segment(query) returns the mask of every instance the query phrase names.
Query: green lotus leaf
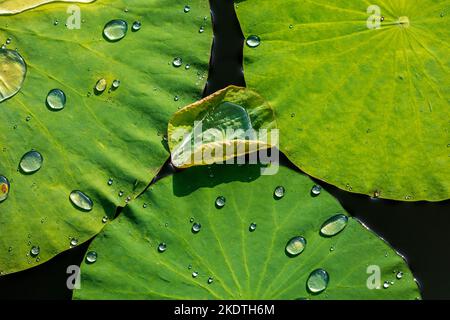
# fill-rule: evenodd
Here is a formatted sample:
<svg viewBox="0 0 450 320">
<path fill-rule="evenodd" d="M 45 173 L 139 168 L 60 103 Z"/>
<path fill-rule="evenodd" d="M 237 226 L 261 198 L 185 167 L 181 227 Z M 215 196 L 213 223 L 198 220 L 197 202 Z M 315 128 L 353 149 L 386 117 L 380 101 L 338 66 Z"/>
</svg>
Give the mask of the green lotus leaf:
<svg viewBox="0 0 450 320">
<path fill-rule="evenodd" d="M 278 146 L 278 133 L 271 130 L 276 128 L 273 112 L 269 105 L 256 93 L 248 89 L 230 86 L 186 107 L 176 113 L 169 122 L 168 131 L 169 146 L 171 150 L 172 163 L 179 168 L 185 168 L 195 165 L 205 165 L 227 161 L 234 161 L 236 157 L 261 150 Z"/>
<path fill-rule="evenodd" d="M 309 178 L 283 166 L 274 176 L 260 176 L 260 167 L 256 165 L 237 166 L 222 165 L 193 167 L 157 182 L 140 197 L 127 206 L 119 217 L 103 229 L 90 245 L 85 261 L 81 267 L 80 289 L 74 291 L 74 299 L 411 299 L 420 297 L 419 290 L 404 260 L 389 246 L 355 219 L 346 216 L 345 211 L 333 197 L 323 190 L 318 196 L 312 197 L 311 191 L 314 184 Z M 321 277 L 308 280 L 311 273 L 318 269 L 326 270 L 329 283 L 323 293 L 313 292 L 322 287 Z M 324 222 L 339 214 L 348 220 L 347 224 L 335 224 L 322 229 Z M 297 242 L 286 251 L 286 245 L 293 237 L 304 237 L 306 244 L 303 251 L 296 256 L 287 254 L 301 252 L 302 244 Z M 284 197 L 280 189 L 274 193 L 278 186 L 284 187 Z"/>
<path fill-rule="evenodd" d="M 2 193 L 9 190 L 8 198 L 0 203 L 0 272 L 9 273 L 29 268 L 45 261 L 70 247 L 70 242 L 81 244 L 102 230 L 104 216 L 114 217 L 117 206 L 122 206 L 144 190 L 169 155 L 164 137 L 170 117 L 180 107 L 201 98 L 208 66 L 212 39 L 208 2 L 204 0 L 190 0 L 190 12 L 184 13 L 184 1 L 172 0 L 145 1 L 103 0 L 88 4 L 79 4 L 81 19 L 80 29 L 66 27 L 64 22 L 74 14 L 67 13 L 68 3 L 53 3 L 15 15 L 0 17 L 0 32 L 2 39 L 11 38 L 8 48 L 17 48 L 27 65 L 27 74 L 21 90 L 13 97 L 1 103 L 2 127 L 0 134 L 0 175 L 8 178 L 10 186 L 2 182 Z M 113 19 L 122 19 L 128 23 L 128 33 L 119 41 L 111 42 L 104 39 L 103 26 Z M 23 155 L 34 149 L 42 155 L 43 161 L 40 170 L 32 174 L 25 174 L 19 165 Z M 66 103 L 62 110 L 51 110 L 45 98 L 52 89 L 60 89 L 65 93 Z M 93 206 L 78 192 L 71 197 L 85 210 L 81 210 L 68 199 L 72 191 L 80 191 L 93 202 Z M 105 79 L 107 88 L 102 92 L 93 90 L 100 79 Z M 141 21 L 141 30 L 132 32 L 131 28 L 135 21 Z M 182 58 L 182 65 L 176 69 L 172 61 L 177 57 Z M 36 158 L 28 158 L 26 166 L 36 165 Z M 55 94 L 49 104 L 61 102 Z M 101 80 L 97 89 L 103 89 Z"/>
<path fill-rule="evenodd" d="M 241 0 L 237 5 L 237 13 L 246 41 L 244 52 L 244 67 L 247 86 L 261 94 L 273 108 L 280 132 L 280 147 L 290 160 L 307 173 L 349 191 L 391 199 L 411 201 L 424 200 L 437 201 L 450 198 L 450 175 L 449 156 L 450 136 L 449 117 L 450 85 L 448 76 L 450 68 L 450 48 L 447 41 L 450 36 L 450 0 L 387 0 L 372 2 L 348 0 L 327 1 L 323 0 L 262 0 Z"/>
<path fill-rule="evenodd" d="M 55 2 L 69 2 L 88 3 L 96 0 L 0 0 L 0 15 L 5 14 L 14 14 L 37 7 L 41 5 L 50 3 Z"/>
</svg>

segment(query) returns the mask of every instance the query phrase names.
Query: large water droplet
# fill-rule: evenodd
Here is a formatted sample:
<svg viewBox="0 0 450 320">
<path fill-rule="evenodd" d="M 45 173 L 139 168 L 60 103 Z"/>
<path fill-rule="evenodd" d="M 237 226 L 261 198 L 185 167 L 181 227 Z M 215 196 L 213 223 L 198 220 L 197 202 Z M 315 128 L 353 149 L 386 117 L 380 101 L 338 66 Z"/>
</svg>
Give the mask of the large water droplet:
<svg viewBox="0 0 450 320">
<path fill-rule="evenodd" d="M 107 84 L 107 83 L 106 79 L 103 78 L 98 80 L 95 86 L 95 90 L 97 93 L 101 93 L 101 92 L 105 91 Z"/>
<path fill-rule="evenodd" d="M 73 247 L 77 246 L 78 244 L 78 239 L 74 238 L 73 237 L 70 241 L 70 246 Z"/>
<path fill-rule="evenodd" d="M 72 203 L 78 208 L 84 211 L 91 211 L 93 207 L 93 202 L 87 195 L 82 192 L 78 190 L 75 190 L 71 192 L 70 197 L 69 197 Z"/>
<path fill-rule="evenodd" d="M 91 251 L 87 253 L 86 258 L 86 262 L 90 264 L 95 263 L 97 260 L 97 253 L 95 251 Z"/>
<path fill-rule="evenodd" d="M 307 286 L 308 290 L 312 293 L 320 293 L 324 291 L 327 287 L 329 282 L 329 276 L 327 272 L 323 269 L 316 269 L 310 274 L 308 279 L 307 282 Z"/>
<path fill-rule="evenodd" d="M 166 251 L 167 247 L 166 243 L 160 243 L 158 246 L 158 252 L 160 252 L 161 253 Z"/>
<path fill-rule="evenodd" d="M 222 208 L 224 207 L 226 202 L 226 198 L 224 196 L 220 196 L 216 198 L 215 204 L 217 208 Z"/>
<path fill-rule="evenodd" d="M 194 223 L 192 227 L 192 232 L 194 233 L 198 233 L 201 229 L 201 224 L 197 223 Z"/>
<path fill-rule="evenodd" d="M 318 185 L 314 185 L 312 189 L 311 188 L 311 193 L 313 196 L 317 196 L 320 195 L 321 191 L 322 188 Z"/>
<path fill-rule="evenodd" d="M 26 75 L 27 69 L 26 65 L 23 59 L 17 51 L 6 49 L 0 49 L 0 102 L 1 102 L 15 95 L 21 88 L 24 81 Z"/>
<path fill-rule="evenodd" d="M 52 89 L 48 94 L 46 100 L 47 107 L 51 109 L 52 110 L 57 111 L 61 110 L 65 107 L 66 99 L 65 93 L 61 90 L 59 89 Z"/>
<path fill-rule="evenodd" d="M 0 202 L 2 202 L 7 199 L 9 192 L 10 188 L 10 184 L 8 180 L 5 176 L 1 176 L 0 174 Z"/>
<path fill-rule="evenodd" d="M 255 48 L 259 46 L 261 41 L 259 37 L 255 35 L 251 35 L 247 38 L 246 42 L 247 46 L 251 48 Z"/>
<path fill-rule="evenodd" d="M 128 25 L 126 21 L 122 20 L 112 20 L 106 24 L 103 31 L 104 36 L 110 41 L 118 41 L 125 37 L 127 33 L 128 27 Z"/>
<path fill-rule="evenodd" d="M 177 68 L 181 66 L 182 64 L 182 58 L 178 57 L 174 58 L 174 59 L 172 63 L 173 66 Z"/>
<path fill-rule="evenodd" d="M 37 171 L 41 168 L 43 162 L 43 158 L 41 154 L 38 152 L 33 150 L 28 152 L 22 157 L 22 158 L 19 165 L 23 173 L 31 174 Z"/>
<path fill-rule="evenodd" d="M 342 214 L 338 214 L 330 218 L 326 221 L 323 224 L 320 230 L 321 235 L 329 237 L 333 236 L 341 232 L 346 226 L 348 222 L 348 218 L 347 216 Z"/>
<path fill-rule="evenodd" d="M 293 257 L 297 256 L 303 252 L 306 246 L 306 239 L 300 236 L 297 236 L 288 241 L 286 245 L 285 251 L 289 256 Z"/>
<path fill-rule="evenodd" d="M 38 246 L 33 246 L 30 251 L 30 255 L 33 257 L 37 257 L 35 256 L 39 255 L 40 251 L 40 247 Z"/>
<path fill-rule="evenodd" d="M 140 30 L 142 25 L 140 21 L 135 21 L 132 26 L 132 31 L 136 31 L 135 32 L 139 30 Z"/>
<path fill-rule="evenodd" d="M 284 197 L 285 193 L 285 188 L 283 186 L 280 186 L 276 187 L 274 191 L 274 195 L 276 199 L 280 199 Z"/>
</svg>

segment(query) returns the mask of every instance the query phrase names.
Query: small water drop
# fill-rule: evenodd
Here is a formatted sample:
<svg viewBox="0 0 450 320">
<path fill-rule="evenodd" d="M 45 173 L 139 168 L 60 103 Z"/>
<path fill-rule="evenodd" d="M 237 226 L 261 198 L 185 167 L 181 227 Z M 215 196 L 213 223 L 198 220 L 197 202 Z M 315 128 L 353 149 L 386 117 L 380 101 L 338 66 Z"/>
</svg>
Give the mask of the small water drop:
<svg viewBox="0 0 450 320">
<path fill-rule="evenodd" d="M 49 92 L 46 99 L 46 103 L 47 107 L 54 111 L 58 111 L 63 109 L 65 106 L 66 102 L 66 98 L 65 94 L 62 90 L 58 89 L 53 89 L 49 91 Z"/>
<path fill-rule="evenodd" d="M 86 262 L 90 264 L 95 263 L 97 260 L 98 255 L 97 254 L 95 251 L 91 251 L 87 253 L 86 258 Z"/>
<path fill-rule="evenodd" d="M 331 251 L 329 252 L 333 252 L 335 249 L 334 245 L 333 247 L 332 245 L 329 250 Z"/>
<path fill-rule="evenodd" d="M 107 223 L 109 218 L 107 217 L 109 216 L 104 216 L 102 219 L 102 223 L 105 223 L 103 224 Z"/>
<path fill-rule="evenodd" d="M 10 188 L 10 184 L 8 179 L 4 176 L 0 175 L 0 203 L 7 199 L 9 194 Z"/>
<path fill-rule="evenodd" d="M 185 5 L 184 9 L 182 10 L 186 13 L 190 12 L 191 9 L 189 5 Z"/>
<path fill-rule="evenodd" d="M 314 185 L 311 190 L 311 194 L 314 196 L 316 196 L 320 195 L 322 187 L 321 189 L 321 186 L 317 185 Z"/>
<path fill-rule="evenodd" d="M 306 239 L 300 236 L 298 236 L 289 240 L 285 248 L 286 253 L 291 257 L 295 257 L 301 254 L 304 250 L 307 242 Z"/>
<path fill-rule="evenodd" d="M 347 216 L 342 214 L 338 214 L 330 218 L 326 221 L 325 221 L 321 227 L 320 232 L 321 236 L 331 237 L 336 235 L 342 231 L 346 226 L 348 222 L 348 218 Z"/>
<path fill-rule="evenodd" d="M 166 251 L 167 247 L 166 243 L 160 243 L 158 246 L 158 252 L 162 253 Z"/>
<path fill-rule="evenodd" d="M 114 179 L 110 178 L 107 183 L 110 187 L 113 183 L 113 180 Z"/>
<path fill-rule="evenodd" d="M 121 197 L 125 194 L 124 193 L 123 191 L 119 191 L 118 196 Z"/>
<path fill-rule="evenodd" d="M 257 224 L 255 223 L 251 223 L 249 227 L 249 231 L 252 232 L 254 232 L 256 230 L 257 226 Z"/>
<path fill-rule="evenodd" d="M 145 203 L 143 204 L 143 208 L 147 208 L 148 205 Z"/>
<path fill-rule="evenodd" d="M 285 193 L 285 188 L 283 186 L 279 186 L 275 188 L 274 192 L 274 196 L 276 199 L 280 199 L 284 197 Z"/>
<path fill-rule="evenodd" d="M 307 282 L 307 287 L 310 292 L 315 294 L 323 292 L 327 287 L 329 282 L 329 276 L 327 272 L 323 269 L 315 269 L 309 276 Z"/>
<path fill-rule="evenodd" d="M 81 191 L 77 190 L 73 190 L 75 191 L 72 191 L 69 197 L 74 206 L 75 206 L 79 209 L 85 211 L 91 211 L 93 207 L 93 201 L 85 194 Z"/>
<path fill-rule="evenodd" d="M 251 48 L 255 48 L 259 46 L 261 41 L 259 37 L 255 35 L 251 35 L 247 38 L 246 42 L 247 46 Z"/>
<path fill-rule="evenodd" d="M 105 90 L 107 86 L 107 82 L 106 79 L 102 78 L 98 80 L 95 86 L 95 90 L 97 93 L 101 93 Z"/>
<path fill-rule="evenodd" d="M 194 222 L 194 218 L 192 216 L 190 219 L 190 223 L 193 223 Z"/>
<path fill-rule="evenodd" d="M 103 33 L 107 40 L 114 42 L 120 40 L 126 36 L 128 28 L 128 25 L 126 21 L 122 20 L 112 20 L 106 24 L 104 28 Z"/>
<path fill-rule="evenodd" d="M 211 277 L 209 277 L 207 281 L 208 284 L 211 284 L 213 282 L 213 278 Z"/>
<path fill-rule="evenodd" d="M 384 290 L 385 289 L 388 289 L 390 286 L 390 282 L 389 281 L 385 281 L 383 285 Z"/>
<path fill-rule="evenodd" d="M 6 43 L 6 44 L 10 44 L 12 40 L 11 38 L 7 38 Z"/>
<path fill-rule="evenodd" d="M 194 223 L 192 227 L 192 232 L 194 233 L 198 233 L 201 229 L 201 224 L 197 223 Z"/>
<path fill-rule="evenodd" d="M 37 172 L 41 167 L 43 162 L 43 158 L 41 154 L 38 152 L 34 150 L 32 150 L 23 155 L 20 162 L 19 166 L 22 172 L 27 174 L 31 174 Z"/>
<path fill-rule="evenodd" d="M 199 33 L 204 33 L 205 30 L 204 26 L 200 26 L 199 31 Z"/>
<path fill-rule="evenodd" d="M 177 68 L 181 66 L 183 62 L 182 63 L 182 58 L 178 57 L 177 57 L 172 61 L 172 65 Z"/>
<path fill-rule="evenodd" d="M 403 278 L 403 272 L 399 271 L 396 275 L 396 278 L 400 280 L 401 279 Z"/>
<path fill-rule="evenodd" d="M 188 267 L 189 270 L 192 269 L 192 264 L 189 264 Z"/>
<path fill-rule="evenodd" d="M 130 202 L 131 198 L 129 195 L 128 197 L 126 197 L 125 201 L 126 203 Z"/>
<path fill-rule="evenodd" d="M 119 87 L 121 83 L 121 81 L 117 79 L 115 79 L 112 83 L 112 87 L 114 90 L 118 88 L 119 88 Z"/>
<path fill-rule="evenodd" d="M 185 68 L 186 70 L 190 69 L 190 64 L 186 64 Z"/>
<path fill-rule="evenodd" d="M 27 121 L 25 122 L 29 122 L 31 120 L 31 116 L 27 116 L 25 120 Z"/>
<path fill-rule="evenodd" d="M 179 96 L 175 95 L 177 96 L 174 96 L 174 101 L 179 101 Z"/>
<path fill-rule="evenodd" d="M 54 23 L 53 23 L 56 27 L 59 23 L 59 21 L 58 20 L 54 20 Z"/>
<path fill-rule="evenodd" d="M 35 257 L 39 255 L 40 251 L 40 247 L 38 246 L 33 246 L 30 251 L 30 255 L 33 257 Z"/>
<path fill-rule="evenodd" d="M 226 198 L 224 196 L 220 196 L 216 198 L 215 204 L 217 208 L 222 208 L 224 207 L 226 202 Z"/>
<path fill-rule="evenodd" d="M 140 21 L 135 21 L 132 26 L 132 31 L 134 31 L 135 32 L 140 30 L 142 25 Z"/>
<path fill-rule="evenodd" d="M 78 245 L 78 239 L 74 238 L 73 237 L 70 241 L 70 247 L 74 247 Z"/>
<path fill-rule="evenodd" d="M 192 277 L 195 278 L 200 274 L 196 271 L 195 270 L 192 274 Z"/>
<path fill-rule="evenodd" d="M 25 79 L 27 68 L 25 62 L 21 56 L 18 52 L 14 50 L 10 50 L 2 47 L 0 51 L 0 79 L 3 79 L 0 82 L 0 102 L 1 102 L 15 95 L 21 88 Z"/>
</svg>

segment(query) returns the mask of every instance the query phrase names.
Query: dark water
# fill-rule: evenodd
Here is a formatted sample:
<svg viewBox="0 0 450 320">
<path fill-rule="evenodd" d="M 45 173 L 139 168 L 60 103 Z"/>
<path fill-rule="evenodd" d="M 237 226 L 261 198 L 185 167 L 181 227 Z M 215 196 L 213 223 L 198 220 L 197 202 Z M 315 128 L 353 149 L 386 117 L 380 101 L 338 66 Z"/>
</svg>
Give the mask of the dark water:
<svg viewBox="0 0 450 320">
<path fill-rule="evenodd" d="M 387 241 L 398 251 L 406 257 L 415 276 L 421 284 L 423 299 L 450 299 L 450 201 L 438 203 L 429 203 L 425 202 L 409 203 L 380 200 L 373 200 L 366 196 L 352 194 L 338 189 L 332 186 L 321 183 L 324 188 L 335 196 L 349 213 L 358 218 Z M 245 82 L 242 70 L 242 55 L 243 37 L 234 10 L 231 0 L 211 0 L 215 34 L 210 73 L 205 95 L 208 95 L 231 84 L 243 86 Z M 66 269 L 68 265 L 80 264 L 88 246 L 88 242 L 59 255 L 50 261 L 32 269 L 0 278 L 0 299 L 71 299 L 71 293 L 66 287 Z"/>
</svg>

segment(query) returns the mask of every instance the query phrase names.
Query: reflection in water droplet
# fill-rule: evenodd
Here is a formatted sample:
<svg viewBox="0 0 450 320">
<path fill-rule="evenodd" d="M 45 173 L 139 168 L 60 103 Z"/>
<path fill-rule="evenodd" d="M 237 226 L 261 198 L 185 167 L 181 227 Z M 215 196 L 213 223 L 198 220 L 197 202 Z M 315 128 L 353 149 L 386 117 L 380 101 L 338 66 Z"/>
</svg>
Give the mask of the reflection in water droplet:
<svg viewBox="0 0 450 320">
<path fill-rule="evenodd" d="M 186 13 L 190 12 L 191 9 L 189 5 L 185 5 L 184 10 L 185 14 Z"/>
<path fill-rule="evenodd" d="M 99 79 L 96 84 L 95 87 L 96 92 L 99 93 L 103 92 L 106 89 L 107 83 L 106 79 L 102 78 L 103 79 Z"/>
<path fill-rule="evenodd" d="M 192 277 L 195 278 L 200 274 L 196 271 L 195 270 L 192 274 Z"/>
<path fill-rule="evenodd" d="M 255 35 L 251 35 L 247 38 L 246 42 L 247 46 L 251 48 L 255 48 L 259 46 L 261 41 L 259 37 Z"/>
<path fill-rule="evenodd" d="M 321 186 L 317 185 L 314 185 L 312 189 L 311 188 L 311 193 L 313 196 L 317 196 L 320 195 L 322 187 L 321 189 Z"/>
<path fill-rule="evenodd" d="M 280 199 L 284 197 L 285 193 L 285 188 L 283 186 L 279 186 L 275 188 L 274 193 L 275 198 Z"/>
<path fill-rule="evenodd" d="M 40 251 L 40 247 L 38 246 L 33 246 L 30 251 L 30 255 L 33 257 L 37 257 L 35 256 L 39 255 Z"/>
<path fill-rule="evenodd" d="M 224 207 L 226 202 L 226 198 L 224 196 L 220 196 L 218 197 L 217 197 L 215 202 L 216 206 L 216 207 L 221 208 L 223 208 Z"/>
<path fill-rule="evenodd" d="M 330 237 L 335 235 L 341 232 L 346 226 L 348 222 L 348 218 L 347 216 L 342 214 L 338 214 L 330 218 L 326 221 L 323 224 L 320 230 L 320 234 L 323 236 Z"/>
<path fill-rule="evenodd" d="M 122 20 L 112 20 L 106 24 L 103 31 L 104 36 L 110 41 L 118 41 L 125 37 L 126 34 L 128 29 L 128 25 L 126 21 Z"/>
<path fill-rule="evenodd" d="M 213 282 L 213 278 L 211 277 L 209 277 L 207 282 L 209 283 L 207 284 L 211 284 Z"/>
<path fill-rule="evenodd" d="M 174 59 L 172 63 L 173 66 L 177 68 L 181 66 L 182 64 L 182 58 L 178 57 L 174 58 Z"/>
<path fill-rule="evenodd" d="M 25 62 L 21 56 L 17 51 L 2 48 L 0 51 L 0 79 L 3 79 L 0 82 L 0 102 L 5 100 L 16 94 L 21 88 L 26 75 L 27 69 Z"/>
<path fill-rule="evenodd" d="M 85 211 L 91 211 L 93 207 L 93 203 L 91 199 L 85 194 L 79 190 L 75 190 L 71 192 L 70 197 L 69 197 L 72 203 L 79 209 Z"/>
<path fill-rule="evenodd" d="M 8 179 L 4 176 L 0 175 L 0 202 L 2 202 L 7 199 L 9 192 L 10 188 L 10 184 Z"/>
<path fill-rule="evenodd" d="M 74 238 L 73 237 L 70 241 L 70 246 L 73 247 L 77 246 L 78 244 L 78 239 Z"/>
<path fill-rule="evenodd" d="M 34 173 L 40 169 L 42 165 L 43 161 L 43 157 L 42 156 L 39 152 L 33 150 L 28 152 L 27 152 L 22 158 L 19 165 L 22 172 L 25 173 L 29 174 Z"/>
<path fill-rule="evenodd" d="M 194 223 L 192 227 L 192 232 L 194 233 L 198 233 L 201 229 L 201 224 L 197 223 Z"/>
<path fill-rule="evenodd" d="M 251 223 L 249 227 L 249 231 L 252 232 L 254 232 L 256 230 L 257 226 L 257 224 L 255 223 Z"/>
<path fill-rule="evenodd" d="M 86 258 L 86 262 L 90 264 L 95 263 L 97 260 L 97 253 L 95 251 L 91 251 L 87 253 Z"/>
<path fill-rule="evenodd" d="M 65 94 L 62 90 L 58 89 L 53 89 L 51 90 L 50 90 L 47 96 L 46 101 L 47 107 L 51 109 L 52 110 L 57 111 L 62 110 L 65 106 L 66 102 L 66 98 Z"/>
<path fill-rule="evenodd" d="M 135 31 L 136 31 L 140 30 L 142 25 L 140 21 L 135 21 L 132 26 L 132 30 Z"/>
<path fill-rule="evenodd" d="M 166 251 L 167 247 L 166 243 L 160 243 L 158 246 L 158 252 L 162 253 Z"/>
<path fill-rule="evenodd" d="M 316 269 L 310 274 L 308 279 L 307 282 L 307 286 L 308 290 L 312 293 L 320 293 L 324 291 L 327 287 L 329 282 L 329 276 L 327 272 L 323 269 Z"/>
<path fill-rule="evenodd" d="M 303 252 L 306 246 L 306 239 L 300 236 L 298 236 L 289 240 L 286 246 L 285 250 L 287 254 L 291 257 L 293 257 L 297 256 Z"/>
</svg>

